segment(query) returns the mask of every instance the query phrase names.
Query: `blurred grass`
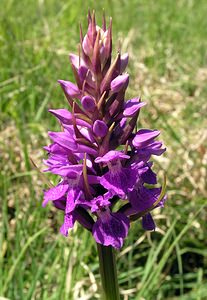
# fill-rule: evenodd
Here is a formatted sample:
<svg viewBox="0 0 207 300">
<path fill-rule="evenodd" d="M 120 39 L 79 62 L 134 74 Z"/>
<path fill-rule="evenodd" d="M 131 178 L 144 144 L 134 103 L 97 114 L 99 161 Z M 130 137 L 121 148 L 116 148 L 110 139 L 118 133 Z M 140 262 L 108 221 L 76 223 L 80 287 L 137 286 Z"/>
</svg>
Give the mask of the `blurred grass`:
<svg viewBox="0 0 207 300">
<path fill-rule="evenodd" d="M 148 103 L 148 107 L 142 111 L 139 126 L 161 129 L 163 139 L 168 149 L 164 157 L 156 160 L 161 182 L 164 170 L 168 175 L 168 201 L 164 210 L 154 212 L 158 228 L 155 233 L 144 233 L 139 223 L 132 224 L 130 234 L 118 256 L 119 280 L 123 299 L 161 299 L 202 300 L 207 299 L 207 229 L 206 192 L 207 130 L 206 114 L 207 110 L 207 5 L 206 1 L 184 0 L 176 1 L 164 0 L 154 1 L 137 0 L 103 1 L 99 2 L 87 1 L 23 0 L 19 1 L 1 0 L 0 5 L 0 111 L 1 115 L 0 153 L 1 157 L 0 164 L 1 227 L 0 238 L 0 295 L 12 300 L 93 299 L 99 298 L 99 285 L 98 264 L 95 244 L 88 232 L 76 227 L 67 240 L 58 234 L 62 216 L 50 207 L 45 209 L 41 208 L 42 192 L 43 184 L 35 171 L 31 169 L 29 159 L 30 155 L 41 168 L 43 155 L 42 146 L 48 143 L 47 130 L 57 129 L 57 123 L 48 115 L 47 108 L 56 108 L 67 107 L 67 103 L 57 83 L 57 79 L 73 80 L 68 60 L 68 52 L 77 51 L 78 37 L 78 24 L 81 20 L 86 30 L 86 15 L 88 7 L 95 9 L 100 22 L 103 7 L 107 16 L 113 16 L 114 46 L 118 46 L 117 39 L 121 41 L 122 49 L 130 54 L 129 70 L 131 78 L 128 96 L 141 95 Z"/>
</svg>

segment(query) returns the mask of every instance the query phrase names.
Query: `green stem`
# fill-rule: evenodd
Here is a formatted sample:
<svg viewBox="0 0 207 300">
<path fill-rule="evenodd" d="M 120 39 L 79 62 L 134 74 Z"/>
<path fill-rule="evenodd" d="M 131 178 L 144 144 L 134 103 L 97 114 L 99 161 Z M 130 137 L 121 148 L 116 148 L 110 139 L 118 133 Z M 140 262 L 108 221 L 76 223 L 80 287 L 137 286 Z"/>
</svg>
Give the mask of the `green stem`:
<svg viewBox="0 0 207 300">
<path fill-rule="evenodd" d="M 114 250 L 111 246 L 107 246 L 107 247 L 100 244 L 97 244 L 99 259 L 100 272 L 101 276 L 102 288 L 103 297 L 100 299 L 105 300 L 120 300 L 118 282 L 117 277 L 116 262 Z"/>
</svg>

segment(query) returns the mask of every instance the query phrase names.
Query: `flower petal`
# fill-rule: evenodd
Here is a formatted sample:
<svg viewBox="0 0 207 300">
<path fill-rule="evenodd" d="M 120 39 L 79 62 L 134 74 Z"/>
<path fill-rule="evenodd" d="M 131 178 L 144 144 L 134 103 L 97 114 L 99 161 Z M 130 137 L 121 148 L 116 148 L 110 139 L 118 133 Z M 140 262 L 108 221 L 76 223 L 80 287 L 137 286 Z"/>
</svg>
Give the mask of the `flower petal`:
<svg viewBox="0 0 207 300">
<path fill-rule="evenodd" d="M 137 148 L 141 148 L 145 146 L 160 134 L 161 133 L 157 130 L 142 129 L 138 131 L 135 137 L 132 142 L 133 145 Z"/>
<path fill-rule="evenodd" d="M 152 217 L 150 213 L 147 213 L 146 215 L 142 217 L 142 225 L 143 229 L 148 230 L 146 231 L 151 231 L 155 230 L 156 226 Z"/>
<path fill-rule="evenodd" d="M 72 151 L 77 150 L 77 146 L 75 142 L 70 135 L 66 132 L 49 132 L 48 134 L 51 139 L 58 144 L 63 147 L 67 149 L 72 150 Z"/>
<path fill-rule="evenodd" d="M 121 198 L 125 198 L 127 193 L 133 189 L 136 182 L 138 173 L 136 169 L 124 168 L 122 168 L 120 172 L 114 173 L 110 171 L 108 172 L 100 178 L 100 182 L 103 187 L 107 189 L 111 192 L 118 195 Z"/>
<path fill-rule="evenodd" d="M 131 192 L 129 193 L 128 197 L 129 201 L 134 209 L 138 212 L 144 211 L 150 208 L 157 200 L 160 195 L 161 191 L 161 188 L 157 188 L 147 189 L 146 187 L 142 186 L 139 188 L 135 189 Z"/>
<path fill-rule="evenodd" d="M 141 175 L 142 180 L 146 183 L 151 184 L 157 184 L 157 176 L 155 172 L 154 173 L 150 167 L 149 166 L 148 170 Z"/>
<path fill-rule="evenodd" d="M 118 159 L 126 159 L 130 158 L 130 156 L 123 153 L 124 152 L 113 150 L 112 150 L 108 152 L 103 156 L 101 157 L 97 157 L 95 160 L 96 163 L 100 163 L 101 162 L 105 163 Z"/>
<path fill-rule="evenodd" d="M 92 232 L 95 239 L 97 243 L 104 244 L 102 245 L 108 246 L 110 245 L 118 249 L 122 247 L 124 239 L 127 236 L 129 228 L 130 225 L 129 220 L 124 214 L 120 213 L 112 213 L 110 214 L 109 214 L 108 218 L 104 218 L 100 217 L 96 222 L 93 227 Z"/>
<path fill-rule="evenodd" d="M 68 236 L 68 231 L 71 227 L 72 229 L 76 220 L 75 216 L 72 214 L 66 214 L 64 218 L 64 222 L 60 229 L 60 233 L 65 236 Z"/>
<path fill-rule="evenodd" d="M 81 93 L 77 86 L 71 82 L 69 81 L 62 80 L 58 80 L 58 81 L 60 84 L 65 93 L 67 94 L 71 97 L 78 97 L 82 94 Z"/>
<path fill-rule="evenodd" d="M 64 196 L 67 191 L 69 187 L 67 183 L 65 182 L 63 182 L 61 183 L 55 187 L 50 189 L 46 191 L 45 190 L 44 196 L 44 200 L 42 205 L 43 207 L 50 201 L 58 200 Z"/>
<path fill-rule="evenodd" d="M 101 195 L 95 198 L 90 201 L 91 211 L 93 213 L 98 211 L 102 209 L 103 208 L 109 207 L 111 204 L 112 203 L 108 200 L 111 199 L 113 196 L 113 194 L 109 192 L 105 193 L 102 197 Z"/>
<path fill-rule="evenodd" d="M 82 194 L 83 193 L 79 190 L 81 189 L 75 188 L 77 189 L 73 188 L 75 189 L 70 189 L 67 195 L 66 206 L 65 211 L 66 215 L 68 213 L 70 213 L 75 209 L 76 205 L 76 201 L 78 201 Z"/>
<path fill-rule="evenodd" d="M 131 117 L 135 115 L 140 108 L 146 105 L 146 103 L 144 102 L 140 102 L 140 99 L 138 98 L 134 98 L 132 99 L 127 101 L 125 105 L 124 112 L 123 110 L 123 115 L 126 117 Z"/>
</svg>

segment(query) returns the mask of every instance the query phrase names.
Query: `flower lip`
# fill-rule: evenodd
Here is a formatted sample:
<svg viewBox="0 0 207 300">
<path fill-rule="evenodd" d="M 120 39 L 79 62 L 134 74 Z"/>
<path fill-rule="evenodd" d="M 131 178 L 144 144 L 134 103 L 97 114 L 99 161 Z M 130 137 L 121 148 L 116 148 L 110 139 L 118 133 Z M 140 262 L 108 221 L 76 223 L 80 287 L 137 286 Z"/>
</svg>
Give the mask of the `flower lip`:
<svg viewBox="0 0 207 300">
<path fill-rule="evenodd" d="M 102 157 L 98 157 L 95 159 L 95 163 L 102 163 L 100 162 L 106 163 L 114 160 L 121 159 L 129 159 L 130 157 L 131 156 L 127 155 L 120 151 L 114 150 L 112 150 L 108 152 Z"/>
<path fill-rule="evenodd" d="M 68 230 L 71 228 L 73 228 L 74 224 L 76 220 L 76 219 L 74 215 L 74 213 L 70 213 L 72 214 L 66 214 L 64 220 L 64 222 L 60 229 L 60 233 L 65 236 L 68 236 Z"/>
<path fill-rule="evenodd" d="M 118 249 L 122 247 L 124 239 L 127 236 L 130 225 L 129 220 L 124 214 L 120 213 L 110 213 L 106 211 L 102 213 L 96 222 L 93 226 L 92 232 L 95 239 L 97 243 L 104 244 L 102 245 L 108 246 L 110 245 Z"/>
</svg>

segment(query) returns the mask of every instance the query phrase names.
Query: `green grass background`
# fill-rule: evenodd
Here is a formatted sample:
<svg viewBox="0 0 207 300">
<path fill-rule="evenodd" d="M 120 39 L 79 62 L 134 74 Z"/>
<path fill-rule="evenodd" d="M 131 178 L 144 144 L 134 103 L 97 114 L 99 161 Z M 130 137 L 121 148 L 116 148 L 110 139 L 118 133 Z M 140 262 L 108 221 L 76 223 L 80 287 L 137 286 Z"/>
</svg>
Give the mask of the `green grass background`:
<svg viewBox="0 0 207 300">
<path fill-rule="evenodd" d="M 58 125 L 46 110 L 50 108 L 67 108 L 67 103 L 57 83 L 58 78 L 74 81 L 68 59 L 68 52 L 77 52 L 78 38 L 78 23 L 82 23 L 85 31 L 87 27 L 86 16 L 88 7 L 96 10 L 97 20 L 101 22 L 102 8 L 106 9 L 106 17 L 113 16 L 113 32 L 115 49 L 120 43 L 123 51 L 129 51 L 130 61 L 128 71 L 131 75 L 128 97 L 140 95 L 149 105 L 142 110 L 138 126 L 160 129 L 168 151 L 162 158 L 154 159 L 161 183 L 165 172 L 167 173 L 168 200 L 164 209 L 153 212 L 157 225 L 157 230 L 153 233 L 146 233 L 142 229 L 139 221 L 131 225 L 130 233 L 121 251 L 117 253 L 118 273 L 122 299 L 166 299 L 207 300 L 207 191 L 206 187 L 207 137 L 207 4 L 206 0 L 156 0 L 73 1 L 53 0 L 0 0 L 0 7 L 0 136 L 0 222 L 1 226 L 0 239 L 0 299 L 20 300 L 99 299 L 100 291 L 96 246 L 90 234 L 77 225 L 68 239 L 61 236 L 59 230 L 63 216 L 51 207 L 43 209 L 41 205 L 44 184 L 38 174 L 30 167 L 29 156 L 41 168 L 44 155 L 42 147 L 48 143 L 47 130 L 57 130 Z M 50 177 L 54 181 L 58 179 Z"/>
</svg>

